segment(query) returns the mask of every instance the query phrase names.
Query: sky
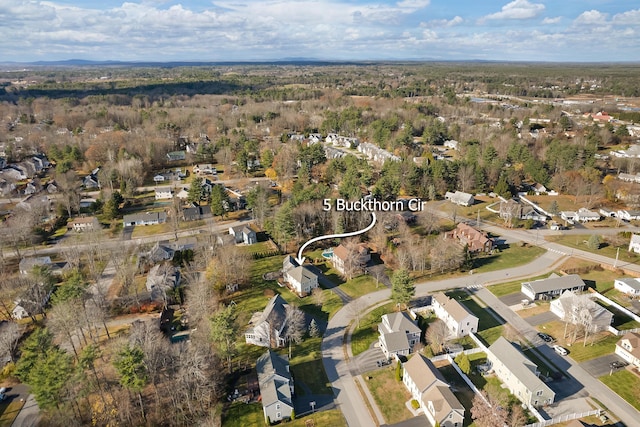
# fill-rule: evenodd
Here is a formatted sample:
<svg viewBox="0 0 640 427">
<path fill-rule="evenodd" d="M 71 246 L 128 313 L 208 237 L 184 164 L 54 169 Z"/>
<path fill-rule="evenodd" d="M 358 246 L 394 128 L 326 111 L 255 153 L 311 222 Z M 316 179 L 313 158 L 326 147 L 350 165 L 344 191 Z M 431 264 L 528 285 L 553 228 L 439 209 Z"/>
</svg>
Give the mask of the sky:
<svg viewBox="0 0 640 427">
<path fill-rule="evenodd" d="M 344 61 L 408 60 L 487 60 L 573 62 L 640 62 L 640 0 L 252 0 L 56 0 L 50 1 L 0 0 L 0 62 L 50 61 L 71 59 L 137 61 L 273 61 L 295 58 Z"/>
</svg>

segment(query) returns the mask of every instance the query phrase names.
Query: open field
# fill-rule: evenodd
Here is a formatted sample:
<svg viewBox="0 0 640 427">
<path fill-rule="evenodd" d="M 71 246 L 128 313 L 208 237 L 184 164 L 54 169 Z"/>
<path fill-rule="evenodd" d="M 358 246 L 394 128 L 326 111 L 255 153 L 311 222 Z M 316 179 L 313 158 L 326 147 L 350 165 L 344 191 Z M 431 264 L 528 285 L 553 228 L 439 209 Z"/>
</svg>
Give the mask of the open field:
<svg viewBox="0 0 640 427">
<path fill-rule="evenodd" d="M 590 249 L 586 243 L 590 236 L 588 235 L 556 235 L 554 236 L 546 236 L 545 239 L 549 241 L 561 244 L 573 248 L 582 250 L 615 259 L 616 258 L 617 248 L 603 243 L 599 249 Z M 640 260 L 640 256 L 631 252 L 627 251 L 628 246 L 620 248 L 619 255 L 619 262 L 625 262 L 638 263 Z"/>
</svg>

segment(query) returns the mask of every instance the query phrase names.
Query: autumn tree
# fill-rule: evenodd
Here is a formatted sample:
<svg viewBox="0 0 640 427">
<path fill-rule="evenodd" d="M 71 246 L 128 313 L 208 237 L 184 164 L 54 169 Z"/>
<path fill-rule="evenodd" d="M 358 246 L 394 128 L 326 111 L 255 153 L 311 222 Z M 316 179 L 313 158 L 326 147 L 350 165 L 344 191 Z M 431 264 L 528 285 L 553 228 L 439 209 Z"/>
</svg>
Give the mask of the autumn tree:
<svg viewBox="0 0 640 427">
<path fill-rule="evenodd" d="M 472 402 L 471 414 L 472 418 L 478 427 L 492 427 L 505 425 L 507 419 L 507 415 L 506 411 L 500 403 L 489 393 L 481 389 L 480 393 L 476 393 Z"/>
<path fill-rule="evenodd" d="M 425 336 L 426 341 L 429 343 L 434 353 L 441 353 L 447 340 L 449 333 L 448 329 L 443 320 L 437 319 L 429 325 L 426 331 Z"/>
<path fill-rule="evenodd" d="M 236 315 L 234 305 L 227 305 L 229 306 L 219 308 L 217 312 L 211 317 L 211 340 L 213 341 L 215 350 L 222 358 L 226 359 L 229 372 L 232 370 L 232 359 L 236 352 L 236 342 L 238 329 L 236 323 Z"/>
</svg>

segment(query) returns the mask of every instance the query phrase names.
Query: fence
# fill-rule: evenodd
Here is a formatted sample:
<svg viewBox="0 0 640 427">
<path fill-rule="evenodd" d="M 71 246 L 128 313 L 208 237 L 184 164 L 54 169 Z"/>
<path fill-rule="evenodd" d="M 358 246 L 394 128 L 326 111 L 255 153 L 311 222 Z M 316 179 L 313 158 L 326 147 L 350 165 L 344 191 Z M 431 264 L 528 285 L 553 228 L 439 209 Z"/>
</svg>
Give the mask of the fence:
<svg viewBox="0 0 640 427">
<path fill-rule="evenodd" d="M 600 414 L 600 409 L 596 409 L 591 411 L 579 413 L 568 414 L 559 416 L 554 418 L 550 420 L 541 421 L 536 423 L 526 425 L 525 427 L 544 427 L 572 420 L 594 415 L 599 416 Z"/>
<path fill-rule="evenodd" d="M 608 304 L 613 306 L 617 309 L 622 312 L 636 321 L 640 322 L 640 316 L 637 315 L 626 308 L 606 297 L 597 292 L 592 292 L 593 296 Z"/>
</svg>

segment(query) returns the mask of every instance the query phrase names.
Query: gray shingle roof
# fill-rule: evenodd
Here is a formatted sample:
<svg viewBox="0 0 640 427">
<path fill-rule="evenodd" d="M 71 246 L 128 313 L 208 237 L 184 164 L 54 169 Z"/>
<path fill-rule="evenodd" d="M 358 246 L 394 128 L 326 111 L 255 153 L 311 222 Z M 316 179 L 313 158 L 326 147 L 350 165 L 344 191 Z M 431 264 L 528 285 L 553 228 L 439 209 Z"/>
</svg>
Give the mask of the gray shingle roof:
<svg viewBox="0 0 640 427">
<path fill-rule="evenodd" d="M 397 332 L 399 331 L 403 333 L 420 333 L 421 331 L 419 327 L 411 320 L 405 312 L 396 312 L 392 313 L 386 314 L 382 316 L 386 317 L 391 328 L 390 332 Z"/>
<path fill-rule="evenodd" d="M 285 358 L 270 350 L 269 350 L 257 359 L 256 367 L 263 406 L 267 406 L 279 402 L 287 405 L 293 408 L 291 392 L 289 384 L 292 380 L 291 376 L 288 370 L 289 363 Z"/>
<path fill-rule="evenodd" d="M 521 286 L 530 288 L 535 294 L 544 293 L 556 290 L 571 289 L 571 288 L 580 287 L 584 288 L 585 284 L 578 274 L 571 274 L 566 276 L 554 277 L 528 282 L 524 282 Z"/>
</svg>

